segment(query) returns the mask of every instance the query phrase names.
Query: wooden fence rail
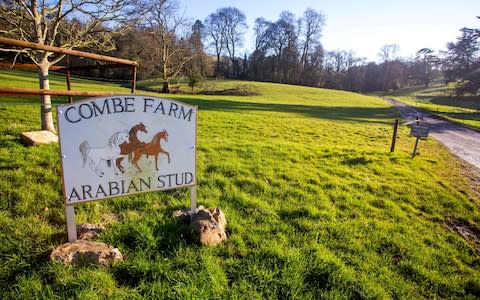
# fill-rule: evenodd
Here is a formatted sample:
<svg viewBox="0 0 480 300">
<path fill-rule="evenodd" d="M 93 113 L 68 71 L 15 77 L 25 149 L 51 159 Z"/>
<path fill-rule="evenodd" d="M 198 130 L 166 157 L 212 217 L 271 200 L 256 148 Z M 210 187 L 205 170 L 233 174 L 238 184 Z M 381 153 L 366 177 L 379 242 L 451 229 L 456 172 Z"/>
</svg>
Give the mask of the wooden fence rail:
<svg viewBox="0 0 480 300">
<path fill-rule="evenodd" d="M 62 90 L 53 90 L 39 89 L 17 88 L 0 88 L 0 96 L 31 96 L 42 95 L 65 96 L 81 96 L 88 97 L 103 96 L 107 96 L 120 95 L 125 93 L 103 92 L 80 91 Z"/>
<path fill-rule="evenodd" d="M 131 68 L 132 72 L 131 89 L 131 93 L 134 94 L 136 87 L 136 79 L 138 63 L 134 61 L 104 55 L 100 55 L 86 52 L 62 48 L 45 45 L 2 37 L 0 37 L 0 44 L 16 47 L 27 48 L 51 52 L 91 59 L 101 61 L 110 62 L 111 64 L 92 66 L 50 66 L 48 69 L 58 71 L 66 71 L 66 76 L 68 91 L 54 90 L 31 89 L 9 88 L 0 88 L 0 95 L 26 96 L 37 95 L 69 96 L 69 102 L 72 102 L 72 96 L 83 96 L 87 97 L 96 96 L 103 96 L 118 95 L 118 93 L 100 92 L 71 91 L 71 76 L 70 71 L 90 69 L 116 68 L 121 67 L 126 67 Z M 12 65 L 7 63 L 0 63 L 0 67 L 15 67 L 27 69 L 35 69 L 38 67 L 33 64 L 16 64 Z"/>
<path fill-rule="evenodd" d="M 40 50 L 57 53 L 74 56 L 87 58 L 97 60 L 115 63 L 133 66 L 138 66 L 138 62 L 129 60 L 109 56 L 90 53 L 81 51 L 62 48 L 56 47 L 18 40 L 8 38 L 0 37 L 0 44 L 3 44 L 16 47 L 28 48 L 33 49 Z"/>
</svg>

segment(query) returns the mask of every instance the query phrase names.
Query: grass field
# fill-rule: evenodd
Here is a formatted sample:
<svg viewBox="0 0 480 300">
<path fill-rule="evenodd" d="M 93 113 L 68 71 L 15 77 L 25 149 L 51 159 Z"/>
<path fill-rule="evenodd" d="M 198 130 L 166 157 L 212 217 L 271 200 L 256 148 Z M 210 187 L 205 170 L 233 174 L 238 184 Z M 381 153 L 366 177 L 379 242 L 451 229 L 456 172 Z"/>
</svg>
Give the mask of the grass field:
<svg viewBox="0 0 480 300">
<path fill-rule="evenodd" d="M 66 267 L 48 261 L 51 250 L 65 241 L 65 222 L 61 192 L 60 164 L 57 144 L 27 148 L 19 143 L 19 132 L 39 129 L 39 108 L 36 99 L 0 98 L 0 292 L 3 299 L 75 298 L 84 299 L 137 299 L 150 298 L 207 299 L 284 299 L 451 298 L 478 299 L 480 295 L 480 245 L 464 239 L 452 229 L 454 225 L 480 229 L 479 197 L 465 171 L 466 167 L 434 140 L 420 141 L 420 155 L 411 160 L 410 155 L 414 141 L 404 126 L 400 130 L 396 153 L 389 153 L 392 125 L 398 113 L 382 99 L 345 92 L 265 83 L 241 83 L 254 85 L 261 95 L 247 97 L 231 96 L 170 95 L 168 97 L 199 106 L 198 143 L 198 202 L 208 207 L 218 206 L 225 212 L 228 220 L 229 241 L 215 248 L 204 248 L 185 240 L 185 227 L 179 226 L 172 216 L 172 211 L 189 206 L 188 192 L 184 190 L 145 194 L 77 205 L 77 222 L 102 223 L 108 226 L 100 240 L 120 248 L 126 262 L 110 267 Z M 33 80 L 35 74 L 1 71 L 0 86 Z M 126 88 L 80 81 L 86 89 L 109 89 L 128 92 Z M 227 87 L 238 82 L 218 82 Z"/>
<path fill-rule="evenodd" d="M 391 97 L 426 111 L 440 116 L 450 121 L 462 124 L 473 129 L 480 130 L 480 96 L 454 96 L 454 90 L 450 87 L 446 86 L 443 84 L 435 84 L 428 88 L 413 88 L 400 90 Z"/>
</svg>

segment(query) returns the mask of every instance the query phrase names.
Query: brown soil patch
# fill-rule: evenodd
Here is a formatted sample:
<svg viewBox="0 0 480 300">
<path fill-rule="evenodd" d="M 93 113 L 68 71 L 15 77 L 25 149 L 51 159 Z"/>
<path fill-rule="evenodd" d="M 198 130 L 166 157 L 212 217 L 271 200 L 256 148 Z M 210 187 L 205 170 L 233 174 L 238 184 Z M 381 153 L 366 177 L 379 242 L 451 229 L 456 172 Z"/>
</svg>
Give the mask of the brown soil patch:
<svg viewBox="0 0 480 300">
<path fill-rule="evenodd" d="M 471 246 L 475 249 L 478 254 L 480 254 L 480 229 L 473 224 L 468 223 L 462 220 L 448 219 L 445 223 L 448 228 L 452 231 L 457 233 L 465 239 L 468 243 Z"/>
</svg>

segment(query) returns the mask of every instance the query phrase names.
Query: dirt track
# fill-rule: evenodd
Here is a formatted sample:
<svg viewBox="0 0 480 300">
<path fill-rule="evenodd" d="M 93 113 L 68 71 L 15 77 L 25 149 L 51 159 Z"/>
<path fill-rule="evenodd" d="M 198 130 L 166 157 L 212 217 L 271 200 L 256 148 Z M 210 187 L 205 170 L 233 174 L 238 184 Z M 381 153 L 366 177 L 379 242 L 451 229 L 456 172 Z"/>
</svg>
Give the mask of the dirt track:
<svg viewBox="0 0 480 300">
<path fill-rule="evenodd" d="M 407 119 L 409 121 L 415 120 L 417 116 L 430 127 L 430 135 L 442 143 L 455 155 L 479 169 L 480 169 L 480 133 L 432 116 L 418 111 L 414 108 L 394 99 L 388 98 L 384 98 L 398 109 L 403 118 Z"/>
</svg>

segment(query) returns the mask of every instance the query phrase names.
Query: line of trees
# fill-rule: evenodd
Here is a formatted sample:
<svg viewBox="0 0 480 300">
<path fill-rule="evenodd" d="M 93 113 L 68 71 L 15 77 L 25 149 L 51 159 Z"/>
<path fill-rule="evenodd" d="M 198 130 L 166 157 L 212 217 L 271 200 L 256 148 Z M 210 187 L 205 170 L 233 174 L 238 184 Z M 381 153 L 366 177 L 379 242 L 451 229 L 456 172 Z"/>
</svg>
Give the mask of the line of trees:
<svg viewBox="0 0 480 300">
<path fill-rule="evenodd" d="M 170 92 L 170 82 L 179 76 L 187 76 L 192 87 L 201 79 L 209 76 L 284 83 L 364 92 L 393 90 L 406 86 L 424 84 L 427 88 L 432 81 L 442 76 L 449 82 L 457 82 L 457 94 L 476 94 L 480 87 L 480 29 L 462 28 L 456 42 L 448 43 L 446 51 L 435 53 L 432 49 L 421 48 L 413 58 L 406 59 L 398 56 L 399 46 L 394 44 L 382 47 L 378 54 L 379 62 L 370 62 L 351 51 L 340 50 L 325 51 L 321 41 L 322 31 L 325 24 L 325 16 L 320 12 L 307 8 L 300 18 L 289 12 L 282 12 L 277 20 L 256 19 L 254 24 L 255 44 L 250 54 L 240 55 L 247 27 L 245 14 L 234 7 L 221 8 L 210 14 L 205 20 L 192 22 L 183 16 L 178 0 L 113 0 L 103 1 L 67 0 L 37 1 L 4 0 L 0 2 L 0 35 L 53 46 L 91 51 L 140 61 L 139 78 L 161 78 L 163 82 L 163 92 Z M 18 49 L 2 49 L 1 59 L 13 62 L 29 59 L 37 64 L 41 88 L 49 88 L 48 73 L 49 66 L 66 61 L 64 56 L 42 51 Z M 54 131 L 50 96 L 41 96 L 42 129 Z M 121 69 L 94 70 L 94 76 L 129 78 Z M 85 64 L 86 62 L 77 58 L 70 58 L 70 64 Z"/>
<path fill-rule="evenodd" d="M 254 25 L 255 39 L 255 46 L 249 57 L 245 54 L 243 58 L 237 57 L 229 51 L 232 45 L 241 44 L 244 31 L 246 27 L 244 14 L 234 8 L 222 8 L 209 15 L 204 22 L 207 49 L 214 51 L 216 57 L 215 76 L 231 78 L 305 85 L 362 92 L 383 91 L 395 90 L 407 86 L 423 85 L 428 88 L 435 79 L 444 79 L 446 83 L 455 81 L 457 95 L 478 94 L 480 87 L 480 29 L 462 28 L 456 42 L 447 43 L 447 50 L 436 52 L 429 48 L 420 48 L 413 57 L 403 58 L 398 56 L 399 46 L 395 44 L 384 45 L 378 52 L 379 63 L 369 62 L 364 58 L 356 56 L 355 52 L 342 50 L 325 51 L 320 40 L 326 17 L 323 14 L 312 9 L 307 9 L 302 16 L 297 18 L 294 14 L 285 11 L 281 13 L 278 20 L 273 21 L 257 18 Z M 232 23 L 227 21 L 226 15 L 232 15 L 234 19 L 239 20 L 236 27 L 229 27 Z M 231 43 L 230 36 L 234 36 L 235 40 Z"/>
</svg>

